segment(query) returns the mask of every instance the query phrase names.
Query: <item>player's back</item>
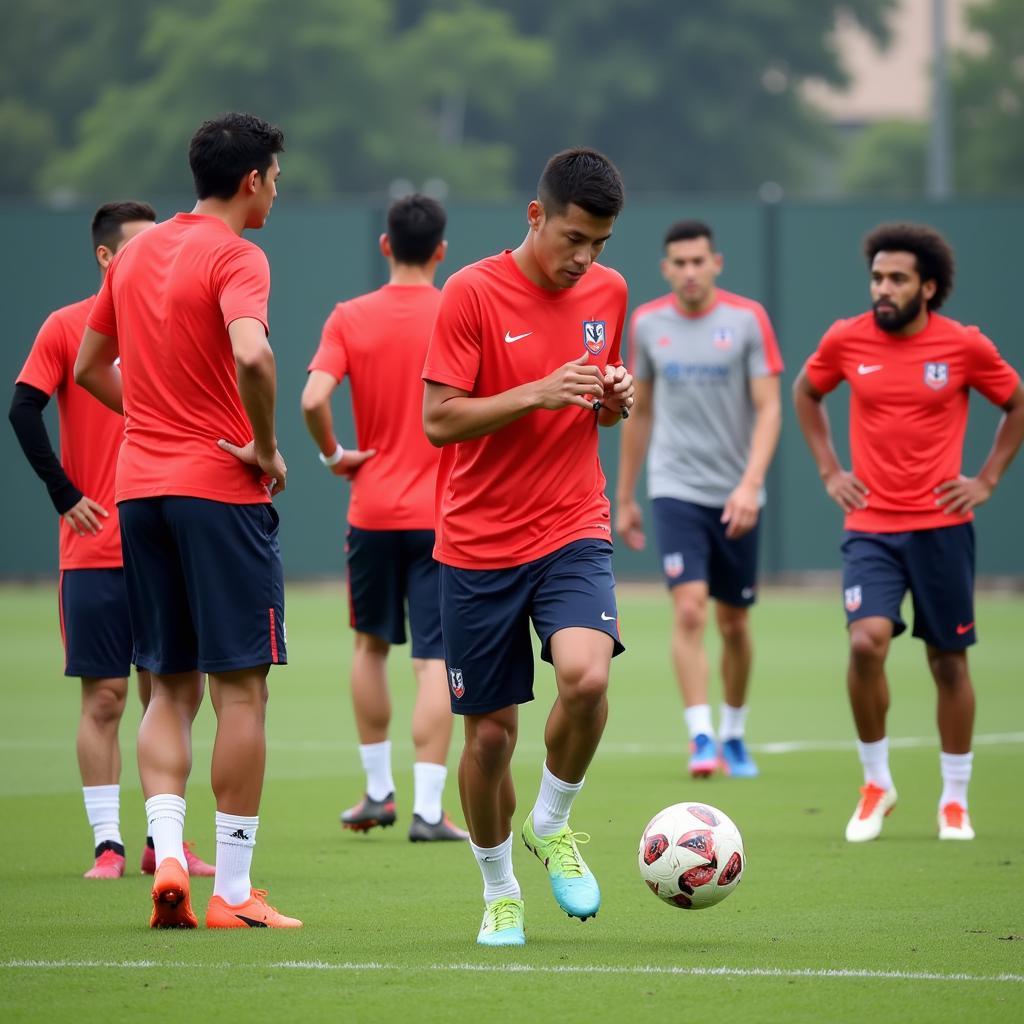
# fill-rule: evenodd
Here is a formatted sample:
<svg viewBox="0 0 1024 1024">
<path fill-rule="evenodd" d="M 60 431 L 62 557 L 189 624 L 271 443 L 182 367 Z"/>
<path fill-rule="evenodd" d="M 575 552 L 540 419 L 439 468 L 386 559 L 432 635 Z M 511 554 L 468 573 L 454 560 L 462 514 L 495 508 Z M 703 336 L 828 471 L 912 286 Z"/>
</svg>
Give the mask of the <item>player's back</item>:
<svg viewBox="0 0 1024 1024">
<path fill-rule="evenodd" d="M 217 448 L 220 437 L 242 446 L 252 439 L 252 430 L 238 393 L 235 362 L 227 328 L 235 319 L 250 317 L 259 320 L 266 330 L 269 267 L 261 249 L 235 234 L 221 219 L 203 215 L 180 214 L 134 239 L 118 253 L 93 313 L 100 320 L 92 325 L 105 334 L 103 320 L 112 309 L 122 368 L 126 434 L 118 465 L 117 500 L 175 494 L 243 504 L 268 500 L 257 471 Z"/>
<path fill-rule="evenodd" d="M 431 285 L 386 285 L 373 292 L 339 304 L 326 322 L 321 349 L 331 362 L 330 372 L 349 377 L 358 448 L 375 450 L 377 454 L 362 466 L 354 479 L 348 515 L 349 522 L 365 529 L 432 529 L 434 524 L 434 489 L 440 451 L 428 442 L 422 426 L 423 383 L 420 376 L 442 293 Z"/>
</svg>

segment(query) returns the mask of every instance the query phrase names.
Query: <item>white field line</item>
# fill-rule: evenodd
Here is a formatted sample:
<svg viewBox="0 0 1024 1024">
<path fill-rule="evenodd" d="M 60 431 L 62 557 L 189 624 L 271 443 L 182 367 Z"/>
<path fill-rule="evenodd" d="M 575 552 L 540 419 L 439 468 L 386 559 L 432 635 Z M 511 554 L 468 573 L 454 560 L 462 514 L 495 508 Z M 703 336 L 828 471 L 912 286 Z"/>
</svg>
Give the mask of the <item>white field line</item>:
<svg viewBox="0 0 1024 1024">
<path fill-rule="evenodd" d="M 724 977 L 780 979 L 841 979 L 975 983 L 1024 983 L 1024 975 L 1008 973 L 988 975 L 918 971 L 896 971 L 818 968 L 786 969 L 728 967 L 691 967 L 646 965 L 624 966 L 592 965 L 566 966 L 540 966 L 517 964 L 438 963 L 422 965 L 405 965 L 370 962 L 283 961 L 269 964 L 203 964 L 216 970 L 247 969 L 254 970 L 367 972 L 384 971 L 462 973 L 466 972 L 574 975 L 654 975 L 700 977 Z M 194 969 L 197 965 L 193 963 L 145 960 L 113 961 L 89 960 L 0 960 L 0 970 L 79 970 L 102 969 L 128 970 L 149 969 Z"/>
<path fill-rule="evenodd" d="M 771 755 L 812 752 L 854 751 L 857 743 L 851 740 L 799 740 L 753 743 L 747 745 L 753 753 Z M 682 737 L 677 744 L 658 744 L 608 741 L 601 744 L 599 754 L 626 756 L 641 754 L 677 755 L 686 745 Z M 356 744 L 346 741 L 311 740 L 307 741 L 275 741 L 268 739 L 268 748 L 271 752 L 290 753 L 335 753 L 339 751 L 355 749 Z M 55 739 L 8 738 L 0 740 L 0 750 L 38 751 L 70 749 L 67 741 Z M 1024 731 L 974 735 L 972 743 L 976 746 L 1024 745 Z M 935 735 L 923 737 L 890 737 L 890 749 L 937 748 L 938 739 Z M 519 741 L 517 750 L 538 751 L 543 749 L 543 744 L 535 741 Z M 212 742 L 199 740 L 194 743 L 194 749 L 212 749 Z"/>
</svg>

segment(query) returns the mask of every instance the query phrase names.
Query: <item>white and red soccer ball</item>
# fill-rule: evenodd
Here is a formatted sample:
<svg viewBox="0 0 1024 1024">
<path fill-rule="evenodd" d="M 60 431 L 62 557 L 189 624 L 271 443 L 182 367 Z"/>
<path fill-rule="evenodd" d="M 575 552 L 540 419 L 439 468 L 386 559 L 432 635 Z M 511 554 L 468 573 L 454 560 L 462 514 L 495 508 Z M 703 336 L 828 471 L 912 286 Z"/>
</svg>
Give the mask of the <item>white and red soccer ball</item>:
<svg viewBox="0 0 1024 1024">
<path fill-rule="evenodd" d="M 642 877 L 653 893 L 668 904 L 685 909 L 701 909 L 718 904 L 738 887 L 745 865 L 742 837 L 733 821 L 720 810 L 707 804 L 693 801 L 673 805 L 659 812 L 648 824 L 641 838 L 638 854 L 639 869 Z"/>
</svg>

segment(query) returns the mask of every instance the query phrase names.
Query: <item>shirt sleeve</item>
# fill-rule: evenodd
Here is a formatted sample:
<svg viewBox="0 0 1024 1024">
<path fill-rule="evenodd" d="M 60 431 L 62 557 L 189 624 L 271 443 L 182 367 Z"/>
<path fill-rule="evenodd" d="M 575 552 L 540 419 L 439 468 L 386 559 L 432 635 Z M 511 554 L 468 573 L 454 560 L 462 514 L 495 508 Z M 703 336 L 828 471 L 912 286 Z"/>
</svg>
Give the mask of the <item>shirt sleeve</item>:
<svg viewBox="0 0 1024 1024">
<path fill-rule="evenodd" d="M 630 370 L 636 380 L 643 381 L 651 380 L 655 374 L 653 363 L 644 342 L 640 326 L 639 311 L 634 311 L 629 323 L 628 355 Z"/>
<path fill-rule="evenodd" d="M 117 328 L 116 317 L 113 300 L 113 286 L 114 276 L 117 264 L 116 255 L 105 275 L 99 292 L 91 307 L 86 326 L 107 337 L 117 337 Z"/>
<path fill-rule="evenodd" d="M 331 313 L 324 324 L 318 349 L 308 367 L 309 371 L 318 370 L 328 373 L 340 383 L 346 376 L 348 369 L 348 357 L 344 329 L 344 316 L 340 303 Z"/>
<path fill-rule="evenodd" d="M 67 367 L 67 344 L 64 331 L 57 312 L 49 316 L 40 329 L 22 369 L 16 379 L 16 383 L 30 385 L 50 397 L 65 379 Z"/>
<path fill-rule="evenodd" d="M 784 365 L 776 336 L 770 320 L 765 310 L 759 303 L 751 302 L 750 307 L 753 317 L 752 341 L 747 350 L 747 371 L 750 378 L 779 375 L 784 371 Z"/>
<path fill-rule="evenodd" d="M 422 374 L 424 380 L 454 387 L 470 392 L 474 390 L 480 365 L 482 329 L 478 298 L 462 275 L 455 274 L 444 286 Z"/>
<path fill-rule="evenodd" d="M 234 321 L 243 318 L 257 319 L 269 335 L 268 308 L 270 285 L 270 273 L 268 260 L 262 249 L 251 243 L 246 242 L 227 251 L 222 258 L 215 281 L 225 329 Z"/>
<path fill-rule="evenodd" d="M 804 368 L 810 383 L 821 395 L 833 391 L 844 378 L 841 359 L 842 340 L 840 322 L 832 325 L 822 338 L 817 349 L 808 359 Z"/>
<path fill-rule="evenodd" d="M 995 405 L 1002 406 L 1007 402 L 1020 383 L 1020 377 L 1016 370 L 1004 360 L 994 343 L 979 331 L 972 328 L 969 332 L 967 375 L 967 383 Z"/>
</svg>

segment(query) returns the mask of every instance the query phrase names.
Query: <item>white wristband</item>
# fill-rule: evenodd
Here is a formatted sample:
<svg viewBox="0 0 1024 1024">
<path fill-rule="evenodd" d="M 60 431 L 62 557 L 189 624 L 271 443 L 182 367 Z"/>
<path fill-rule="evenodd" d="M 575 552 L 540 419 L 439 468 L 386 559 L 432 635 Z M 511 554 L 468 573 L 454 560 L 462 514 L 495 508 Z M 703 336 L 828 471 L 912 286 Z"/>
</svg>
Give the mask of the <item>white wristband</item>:
<svg viewBox="0 0 1024 1024">
<path fill-rule="evenodd" d="M 338 464 L 344 456 L 345 450 L 339 442 L 333 454 L 329 456 L 325 456 L 322 452 L 318 454 L 320 462 L 326 467 L 332 467 Z"/>
</svg>

